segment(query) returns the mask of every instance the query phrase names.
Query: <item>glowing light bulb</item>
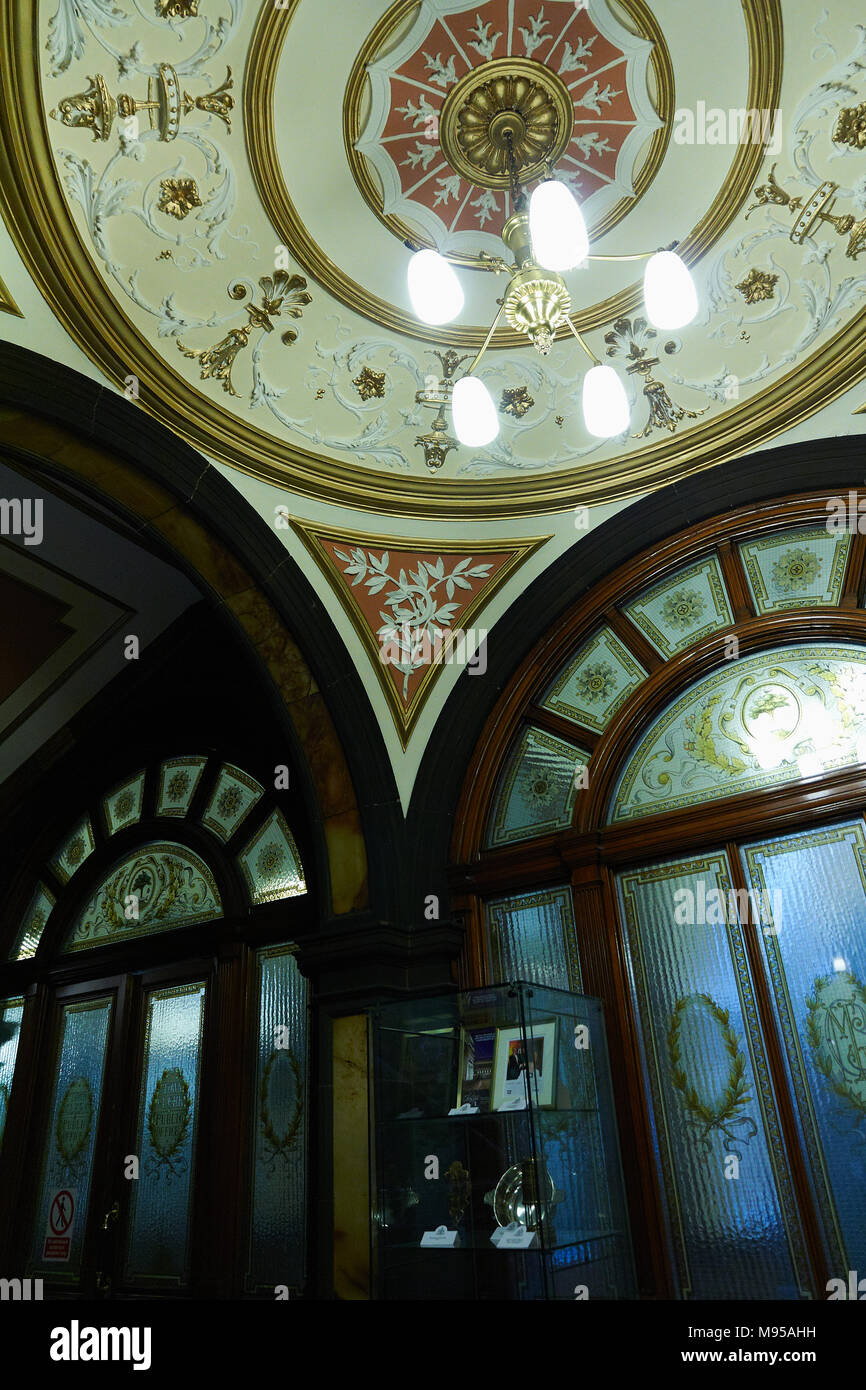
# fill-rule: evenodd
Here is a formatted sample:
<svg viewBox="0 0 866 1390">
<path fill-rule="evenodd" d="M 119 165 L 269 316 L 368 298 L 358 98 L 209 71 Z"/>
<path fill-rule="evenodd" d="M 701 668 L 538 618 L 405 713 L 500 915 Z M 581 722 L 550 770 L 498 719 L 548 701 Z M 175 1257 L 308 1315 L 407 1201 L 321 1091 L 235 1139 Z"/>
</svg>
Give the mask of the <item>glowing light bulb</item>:
<svg viewBox="0 0 866 1390">
<path fill-rule="evenodd" d="M 413 308 L 419 319 L 430 324 L 444 324 L 454 319 L 463 308 L 464 296 L 460 283 L 451 265 L 436 252 L 430 249 L 424 249 L 414 254 L 410 260 L 407 274 L 409 293 Z"/>
<path fill-rule="evenodd" d="M 495 405 L 486 387 L 477 377 L 467 376 L 455 382 L 452 392 L 452 416 L 455 433 L 461 444 L 471 447 L 488 445 L 499 433 L 499 425 Z"/>
<path fill-rule="evenodd" d="M 652 255 L 647 264 L 644 277 L 644 300 L 649 318 L 656 327 L 664 329 L 677 329 L 692 321 L 698 312 L 698 300 L 695 285 L 689 272 L 681 258 L 673 251 L 662 251 Z"/>
<path fill-rule="evenodd" d="M 630 413 L 627 396 L 622 382 L 616 371 L 608 365 L 595 365 L 584 376 L 582 396 L 582 405 L 585 427 L 590 434 L 600 438 L 609 438 L 623 433 L 629 427 Z"/>
<path fill-rule="evenodd" d="M 586 258 L 589 248 L 588 236 L 581 209 L 569 189 L 562 183 L 555 180 L 546 180 L 538 185 L 531 195 L 529 209 L 529 225 L 534 259 L 543 267 L 556 272 L 571 269 Z"/>
</svg>

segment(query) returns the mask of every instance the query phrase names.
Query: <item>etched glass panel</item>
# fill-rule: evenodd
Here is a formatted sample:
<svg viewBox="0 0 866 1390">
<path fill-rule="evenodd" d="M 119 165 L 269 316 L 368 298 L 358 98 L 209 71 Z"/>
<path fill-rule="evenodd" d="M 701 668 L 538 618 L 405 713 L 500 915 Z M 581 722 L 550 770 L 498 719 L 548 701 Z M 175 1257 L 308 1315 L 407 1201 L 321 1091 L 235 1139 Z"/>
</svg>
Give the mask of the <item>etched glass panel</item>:
<svg viewBox="0 0 866 1390">
<path fill-rule="evenodd" d="M 39 883 L 24 915 L 10 955 L 11 960 L 20 960 L 32 958 L 36 954 L 44 928 L 55 903 L 55 897 L 44 884 Z"/>
<path fill-rule="evenodd" d="M 542 706 L 596 732 L 601 733 L 629 696 L 645 680 L 646 672 L 610 629 L 604 628 L 584 645 L 567 667 L 559 673 L 542 700 Z"/>
<path fill-rule="evenodd" d="M 60 882 L 66 884 L 85 860 L 90 856 L 95 846 L 91 823 L 89 817 L 85 816 L 67 837 L 50 862 L 53 871 Z"/>
<path fill-rule="evenodd" d="M 489 847 L 538 836 L 570 826 L 575 796 L 589 762 L 589 755 L 556 736 L 529 726 L 520 735 L 508 761 L 496 792 L 486 842 Z"/>
<path fill-rule="evenodd" d="M 23 998 L 8 999 L 0 1005 L 0 1152 L 2 1148 L 8 1105 L 13 1081 L 18 1048 L 21 1023 L 23 1018 L 24 1004 Z"/>
<path fill-rule="evenodd" d="M 281 1285 L 300 1290 L 305 1276 L 306 1220 L 306 1136 L 308 1064 L 307 1041 L 308 985 L 298 969 L 290 946 L 263 949 L 256 953 L 259 1009 L 256 1084 L 252 1119 L 254 1138 L 249 1260 L 246 1284 L 248 1293 Z"/>
<path fill-rule="evenodd" d="M 108 941 L 145 935 L 213 919 L 222 915 L 221 901 L 215 880 L 205 862 L 185 846 L 168 842 L 158 842 L 141 846 L 121 860 L 89 901 L 75 923 L 64 945 L 65 952 L 90 948 Z"/>
<path fill-rule="evenodd" d="M 281 812 L 275 810 L 256 833 L 237 858 L 252 902 L 259 903 L 301 895 L 307 891 L 297 845 Z"/>
<path fill-rule="evenodd" d="M 162 764 L 158 789 L 156 815 L 162 817 L 185 817 L 188 813 L 207 760 L 203 757 L 181 757 L 168 760 Z"/>
<path fill-rule="evenodd" d="M 622 610 L 666 659 L 692 645 L 709 634 L 734 623 L 718 559 L 710 557 L 668 577 L 626 605 Z"/>
<path fill-rule="evenodd" d="M 520 979 L 551 987 L 580 992 L 582 987 L 570 888 L 565 886 L 492 900 L 485 905 L 493 980 L 498 982 Z"/>
<path fill-rule="evenodd" d="M 205 986 L 204 982 L 148 992 L 136 1146 L 140 1159 L 140 1180 L 131 1183 L 125 1280 L 133 1284 L 184 1286 L 189 1280 L 190 1203 L 197 1133 L 200 1057 L 204 1014 Z"/>
<path fill-rule="evenodd" d="M 59 1057 L 55 1072 L 52 1100 L 29 1272 L 37 1271 L 56 1282 L 76 1283 L 80 1272 L 90 1190 L 93 1156 L 99 1122 L 106 1051 L 112 1005 L 110 996 L 64 1006 L 62 1016 Z"/>
<path fill-rule="evenodd" d="M 145 773 L 143 771 L 125 782 L 103 799 L 103 810 L 106 827 L 110 836 L 120 829 L 135 823 L 141 818 L 144 791 Z"/>
<path fill-rule="evenodd" d="M 615 823 L 785 783 L 866 760 L 866 649 L 855 644 L 783 646 L 732 662 L 694 684 L 654 721 L 624 768 L 610 803 Z"/>
<path fill-rule="evenodd" d="M 752 843 L 740 852 L 750 887 L 765 907 L 764 920 L 773 924 L 759 933 L 785 1048 L 787 1069 L 823 1229 L 830 1275 L 842 1279 L 847 1293 L 848 1270 L 866 1271 L 866 906 L 866 840 L 863 822 L 857 821 Z"/>
<path fill-rule="evenodd" d="M 228 841 L 263 794 L 264 788 L 250 776 L 237 767 L 225 764 L 221 770 L 215 787 L 202 817 L 202 824 L 224 842 Z"/>
<path fill-rule="evenodd" d="M 796 1198 L 771 1085 L 750 973 L 726 857 L 719 852 L 622 872 L 617 877 L 646 1088 L 650 1098 L 657 1159 L 681 1297 L 703 1299 L 783 1299 L 809 1296 L 808 1264 Z"/>
<path fill-rule="evenodd" d="M 742 543 L 739 548 L 757 613 L 817 606 L 839 606 L 852 533 L 846 530 L 828 531 L 826 526 L 791 530 Z"/>
</svg>

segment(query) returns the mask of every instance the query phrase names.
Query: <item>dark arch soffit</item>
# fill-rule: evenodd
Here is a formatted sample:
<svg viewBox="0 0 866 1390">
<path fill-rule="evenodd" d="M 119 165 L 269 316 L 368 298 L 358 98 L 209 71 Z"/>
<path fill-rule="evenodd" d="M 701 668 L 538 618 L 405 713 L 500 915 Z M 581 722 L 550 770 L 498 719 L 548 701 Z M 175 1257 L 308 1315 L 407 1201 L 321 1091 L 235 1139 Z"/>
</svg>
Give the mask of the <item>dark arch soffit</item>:
<svg viewBox="0 0 866 1390">
<path fill-rule="evenodd" d="M 45 418 L 101 448 L 111 450 L 168 491 L 200 518 L 203 525 L 239 558 L 293 635 L 312 671 L 336 727 L 353 781 L 366 844 L 372 909 L 383 917 L 398 913 L 393 853 L 400 850 L 403 828 L 402 811 L 390 760 L 363 682 L 327 612 L 303 572 L 265 521 L 208 460 L 140 408 L 110 389 L 64 365 L 9 342 L 0 342 L 0 405 L 24 410 Z"/>
</svg>

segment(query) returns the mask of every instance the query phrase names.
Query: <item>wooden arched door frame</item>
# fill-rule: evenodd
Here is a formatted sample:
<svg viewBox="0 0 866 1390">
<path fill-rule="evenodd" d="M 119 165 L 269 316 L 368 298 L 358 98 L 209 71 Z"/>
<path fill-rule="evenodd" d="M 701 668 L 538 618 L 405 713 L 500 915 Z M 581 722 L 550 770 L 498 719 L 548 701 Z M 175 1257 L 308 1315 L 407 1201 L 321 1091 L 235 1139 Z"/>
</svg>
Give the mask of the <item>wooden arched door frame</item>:
<svg viewBox="0 0 866 1390">
<path fill-rule="evenodd" d="M 641 552 L 597 582 L 535 646 L 521 664 L 488 719 L 464 779 L 450 849 L 452 908 L 465 924 L 466 940 L 460 967 L 462 985 L 473 988 L 493 981 L 483 915 L 487 898 L 570 881 L 584 989 L 604 1001 L 639 1281 L 643 1294 L 670 1298 L 675 1287 L 667 1246 L 648 1107 L 641 1077 L 637 1036 L 628 991 L 624 937 L 616 904 L 614 876 L 618 869 L 713 846 L 727 849 L 735 880 L 740 872 L 733 846 L 745 836 L 772 835 L 861 812 L 866 802 L 866 778 L 862 767 L 851 767 L 618 825 L 606 824 L 610 797 L 629 754 L 652 720 L 688 687 L 728 662 L 734 637 L 739 657 L 778 646 L 820 641 L 866 643 L 866 613 L 859 607 L 866 582 L 866 534 L 853 533 L 838 605 L 757 614 L 737 544 L 781 531 L 826 525 L 839 488 L 826 487 L 745 506 L 709 518 Z M 500 775 L 520 728 L 530 723 L 584 747 L 591 755 L 588 786 L 576 795 L 571 828 L 496 848 L 485 848 L 485 831 Z M 622 610 L 629 601 L 686 566 L 716 556 L 731 604 L 733 622 L 666 661 Z M 600 626 L 607 626 L 649 673 L 601 734 L 592 734 L 541 707 L 542 695 L 567 661 Z M 790 1151 L 816 1287 L 825 1285 L 827 1274 L 790 1098 L 785 1089 L 780 1095 L 780 1118 Z M 750 960 L 771 1063 L 777 1077 L 783 1076 L 781 1046 L 758 959 Z"/>
</svg>

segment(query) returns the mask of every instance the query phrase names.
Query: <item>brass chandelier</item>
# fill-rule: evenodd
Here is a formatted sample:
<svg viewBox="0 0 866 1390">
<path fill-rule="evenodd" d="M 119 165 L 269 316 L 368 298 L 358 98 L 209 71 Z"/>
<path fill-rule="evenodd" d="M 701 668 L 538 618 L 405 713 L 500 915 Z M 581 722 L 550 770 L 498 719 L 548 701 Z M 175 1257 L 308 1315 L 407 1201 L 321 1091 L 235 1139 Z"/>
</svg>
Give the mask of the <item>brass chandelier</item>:
<svg viewBox="0 0 866 1390">
<path fill-rule="evenodd" d="M 648 317 L 657 328 L 677 329 L 694 319 L 699 305 L 692 277 L 673 247 L 630 255 L 591 255 L 582 211 L 567 185 L 554 177 L 554 167 L 571 140 L 575 112 L 563 81 L 543 64 L 527 59 L 508 58 L 489 62 L 467 74 L 452 90 L 442 108 L 438 134 L 443 154 L 455 171 L 477 187 L 510 190 L 513 211 L 500 232 L 508 256 L 451 254 L 406 243 L 414 253 L 408 267 L 408 286 L 413 309 L 422 322 L 439 325 L 452 321 L 463 308 L 464 294 L 453 265 L 509 274 L 509 282 L 481 348 L 459 380 L 451 381 L 456 355 L 448 353 L 444 384 L 437 392 L 418 393 L 417 402 L 437 408 L 430 448 L 434 468 L 457 442 L 476 448 L 490 444 L 500 429 L 493 399 L 476 372 L 502 318 L 543 356 L 549 355 L 558 330 L 567 326 L 593 364 L 583 377 L 582 406 L 586 430 L 597 438 L 616 437 L 628 429 L 630 414 L 625 387 L 614 367 L 602 364 L 573 323 L 571 294 L 560 273 L 592 261 L 645 261 L 644 298 Z M 444 410 L 450 404 L 456 441 L 446 434 Z M 526 185 L 537 183 L 528 199 Z"/>
</svg>

